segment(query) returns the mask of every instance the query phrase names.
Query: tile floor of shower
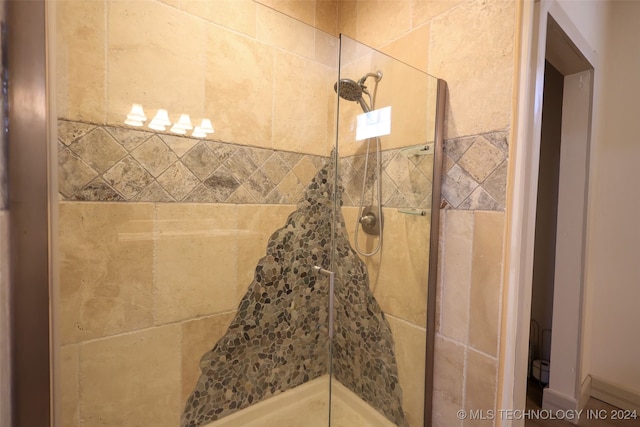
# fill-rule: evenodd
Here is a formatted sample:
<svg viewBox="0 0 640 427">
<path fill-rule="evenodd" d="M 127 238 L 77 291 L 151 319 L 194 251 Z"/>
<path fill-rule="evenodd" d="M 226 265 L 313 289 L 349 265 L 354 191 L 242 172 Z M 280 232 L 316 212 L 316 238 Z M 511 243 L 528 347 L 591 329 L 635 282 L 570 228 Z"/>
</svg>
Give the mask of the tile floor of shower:
<svg viewBox="0 0 640 427">
<path fill-rule="evenodd" d="M 299 427 L 303 425 L 307 427 L 327 427 L 329 423 L 329 376 L 326 375 L 280 394 L 209 424 L 205 427 Z M 395 427 L 395 425 L 356 395 L 337 381 L 333 381 L 332 386 L 331 427 Z"/>
</svg>

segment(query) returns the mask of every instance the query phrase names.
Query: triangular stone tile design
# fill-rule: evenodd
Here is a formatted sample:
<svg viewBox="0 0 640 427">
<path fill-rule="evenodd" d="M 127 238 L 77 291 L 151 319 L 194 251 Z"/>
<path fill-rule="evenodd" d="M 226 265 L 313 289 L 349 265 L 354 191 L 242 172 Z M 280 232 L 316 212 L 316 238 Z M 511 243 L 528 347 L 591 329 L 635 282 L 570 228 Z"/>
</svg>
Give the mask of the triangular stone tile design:
<svg viewBox="0 0 640 427">
<path fill-rule="evenodd" d="M 184 427 L 202 426 L 329 372 L 328 279 L 314 271 L 314 265 L 330 270 L 333 212 L 333 163 L 329 162 L 311 182 L 285 226 L 274 233 L 269 240 L 265 256 L 258 262 L 254 277 L 224 337 L 201 358 L 200 367 L 202 373 L 186 404 L 180 424 Z M 407 427 L 402 407 L 402 393 L 399 383 L 390 326 L 369 288 L 366 267 L 350 246 L 344 222 L 339 208 L 336 240 L 335 331 L 333 367 L 335 378 L 400 427 Z"/>
</svg>

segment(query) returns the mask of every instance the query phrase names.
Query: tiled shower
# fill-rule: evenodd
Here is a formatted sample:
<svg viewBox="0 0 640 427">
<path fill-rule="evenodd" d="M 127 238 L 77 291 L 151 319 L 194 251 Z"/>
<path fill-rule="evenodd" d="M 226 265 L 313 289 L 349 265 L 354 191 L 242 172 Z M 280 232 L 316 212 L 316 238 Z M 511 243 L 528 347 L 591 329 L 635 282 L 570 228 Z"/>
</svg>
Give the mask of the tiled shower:
<svg viewBox="0 0 640 427">
<path fill-rule="evenodd" d="M 335 182 L 336 162 L 331 151 L 336 135 L 336 94 L 332 87 L 338 76 L 338 39 L 255 2 L 241 3 L 252 10 L 255 28 L 231 20 L 220 26 L 204 3 L 184 2 L 180 6 L 153 1 L 58 4 L 58 67 L 64 67 L 58 86 L 58 144 L 61 272 L 58 317 L 60 353 L 60 413 L 63 425 L 204 425 L 327 373 L 398 426 L 421 425 L 423 413 L 426 289 L 429 215 L 406 215 L 397 208 L 430 209 L 433 155 L 411 158 L 402 153 L 403 146 L 428 143 L 433 107 L 426 75 L 423 96 L 395 108 L 415 110 L 419 122 L 395 134 L 382 152 L 385 225 L 394 238 L 384 243 L 385 255 L 361 261 L 347 242 L 354 228 L 364 156 L 362 145 L 344 146 L 337 164 L 342 176 Z M 150 115 L 158 108 L 211 117 L 217 133 L 204 139 L 127 126 L 122 123 L 131 103 L 143 104 Z M 360 73 L 363 67 L 389 67 L 379 102 L 391 104 L 402 78 L 420 73 L 372 51 L 364 55 L 353 41 L 353 52 L 342 54 L 344 72 Z M 338 270 L 336 332 L 331 358 L 327 330 L 327 280 L 311 275 L 311 263 Z M 343 112 L 352 115 L 337 132 L 343 137 L 352 132 L 353 106 L 343 105 Z M 409 246 L 415 255 L 395 257 Z M 96 29 L 89 37 L 82 36 L 89 26 Z M 331 239 L 334 220 L 339 237 Z M 371 238 L 365 236 L 362 245 L 371 245 Z M 333 193 L 340 193 L 337 210 Z M 331 249 L 338 253 L 331 264 Z"/>
<path fill-rule="evenodd" d="M 338 72 L 337 14 L 342 2 L 227 2 L 182 1 L 59 3 L 57 7 L 57 36 L 61 283 L 58 312 L 61 391 L 60 410 L 63 425 L 177 425 L 204 372 L 202 363 L 210 360 L 230 332 L 250 325 L 236 321 L 269 296 L 253 294 L 256 269 L 270 253 L 272 241 L 300 214 L 313 181 L 327 173 L 335 137 L 336 95 L 332 88 Z M 408 158 L 400 152 L 407 142 L 398 140 L 383 147 L 383 192 L 386 238 L 382 256 L 364 259 L 371 292 L 358 298 L 375 298 L 371 306 L 385 339 L 395 346 L 384 367 L 392 367 L 387 378 L 399 377 L 393 392 L 374 404 L 399 425 L 422 426 L 427 269 L 429 217 L 403 214 L 397 208 L 428 209 L 433 168 L 425 158 Z M 502 210 L 506 164 L 506 131 L 448 140 L 444 196 L 448 208 Z M 212 118 L 217 130 L 211 138 L 199 139 L 129 127 L 122 123 L 132 102 L 142 103 L 150 114 L 158 108 Z M 364 155 L 361 146 L 340 146 L 341 191 L 345 224 L 341 229 L 352 237 Z M 303 365 L 278 379 L 277 384 L 295 384 L 294 373 L 311 376 L 325 372 L 324 355 L 313 368 Z M 275 6 L 303 18 L 313 4 L 311 27 L 267 7 Z M 388 73 L 384 82 L 394 95 L 418 89 L 404 87 Z M 354 77 L 375 64 L 354 63 L 340 70 Z M 418 109 L 425 122 L 423 133 L 408 145 L 426 142 L 429 112 Z M 430 108 L 431 103 L 414 95 L 407 109 Z M 356 113 L 357 105 L 345 105 L 339 115 Z M 239 409 L 233 396 L 225 400 L 227 409 Z M 397 101 L 382 93 L 378 105 Z M 322 321 L 318 305 L 307 307 Z M 479 164 L 473 160 L 486 155 L 491 161 Z M 364 236 L 363 246 L 371 247 L 373 240 Z M 340 128 L 338 134 L 343 137 L 353 129 Z M 366 387 L 358 381 L 350 389 Z M 318 294 L 326 291 L 319 281 Z"/>
</svg>

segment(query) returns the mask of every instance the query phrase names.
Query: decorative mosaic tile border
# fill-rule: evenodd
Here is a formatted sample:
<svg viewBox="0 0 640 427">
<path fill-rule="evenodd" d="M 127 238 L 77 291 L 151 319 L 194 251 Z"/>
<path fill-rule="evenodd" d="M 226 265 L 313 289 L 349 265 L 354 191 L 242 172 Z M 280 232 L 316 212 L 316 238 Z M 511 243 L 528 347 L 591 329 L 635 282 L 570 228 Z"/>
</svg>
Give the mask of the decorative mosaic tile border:
<svg viewBox="0 0 640 427">
<path fill-rule="evenodd" d="M 445 141 L 444 150 L 446 155 L 442 187 L 443 207 L 449 209 L 474 210 L 494 210 L 501 211 L 505 209 L 509 143 L 508 142 L 508 131 L 497 131 L 484 134 L 453 139 Z"/>
<path fill-rule="evenodd" d="M 181 421 L 182 427 L 202 426 L 329 372 L 328 279 L 312 270 L 315 265 L 330 269 L 333 199 L 332 163 L 319 171 L 283 228 L 276 231 L 269 240 L 265 255 L 256 266 L 254 279 L 240 303 L 236 317 L 232 321 L 226 333 L 200 361 L 201 375 L 185 406 Z M 336 273 L 333 366 L 335 378 L 400 427 L 408 427 L 402 408 L 402 393 L 399 381 L 390 326 L 370 289 L 366 266 L 351 248 L 341 212 L 338 208 Z"/>
<path fill-rule="evenodd" d="M 59 189 L 62 199 L 81 201 L 105 201 L 292 204 L 296 203 L 310 179 L 326 161 L 326 157 L 237 145 L 228 143 L 162 134 L 133 129 L 59 120 Z M 442 193 L 444 208 L 470 210 L 504 210 L 508 160 L 508 131 L 498 131 L 445 141 L 445 164 Z M 384 207 L 430 209 L 434 156 L 406 156 L 401 149 L 382 151 L 382 198 Z M 345 206 L 359 206 L 365 167 L 365 154 L 340 158 L 339 169 L 344 185 L 343 201 Z M 375 205 L 373 188 L 376 156 L 371 153 L 365 187 L 365 205 Z"/>
<path fill-rule="evenodd" d="M 125 128 L 59 120 L 58 125 L 59 149 L 59 192 L 64 200 L 97 201 L 240 203 L 295 204 L 308 182 L 325 162 L 326 157 L 237 145 L 217 141 L 196 139 Z"/>
<path fill-rule="evenodd" d="M 430 209 L 431 205 L 432 178 L 433 174 L 433 155 L 407 156 L 402 149 L 382 151 L 381 156 L 382 168 L 381 172 L 382 182 L 382 203 L 384 207 L 403 208 Z M 362 193 L 362 184 L 365 174 L 366 155 L 357 155 L 340 159 L 339 166 L 339 172 L 344 183 L 344 205 L 351 206 L 360 206 L 360 200 Z M 371 153 L 368 160 L 364 205 L 377 205 L 377 190 L 373 191 L 376 182 L 375 177 L 375 170 L 377 162 L 376 153 Z"/>
</svg>

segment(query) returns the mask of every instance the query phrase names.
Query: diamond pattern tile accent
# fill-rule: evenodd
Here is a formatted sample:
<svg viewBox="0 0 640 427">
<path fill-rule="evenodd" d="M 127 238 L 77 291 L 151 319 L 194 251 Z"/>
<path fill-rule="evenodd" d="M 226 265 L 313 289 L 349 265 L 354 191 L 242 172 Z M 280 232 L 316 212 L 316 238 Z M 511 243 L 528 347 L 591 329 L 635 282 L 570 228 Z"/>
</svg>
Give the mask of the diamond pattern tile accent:
<svg viewBox="0 0 640 427">
<path fill-rule="evenodd" d="M 172 135 L 166 135 L 164 134 L 159 136 L 175 154 L 179 157 L 181 157 L 195 146 L 202 141 L 192 138 L 178 136 Z"/>
<path fill-rule="evenodd" d="M 431 192 L 432 186 L 432 182 L 423 175 L 419 170 L 415 169 L 410 173 L 408 178 L 399 188 L 400 191 L 409 202 L 409 207 L 422 208 L 427 208 L 427 206 L 421 206 L 422 203 Z"/>
<path fill-rule="evenodd" d="M 464 209 L 469 210 L 473 209 L 486 210 L 498 210 L 499 208 L 498 204 L 482 187 L 478 186 L 465 201 L 461 203 L 458 207 L 460 209 Z"/>
<path fill-rule="evenodd" d="M 73 198 L 74 200 L 87 201 L 97 200 L 108 201 L 125 201 L 124 197 L 111 187 L 101 178 L 97 178 L 75 193 L 74 192 Z"/>
<path fill-rule="evenodd" d="M 80 122 L 74 122 L 63 120 L 58 120 L 58 139 L 64 143 L 67 146 L 71 144 L 81 137 L 85 135 L 96 127 L 95 125 L 88 124 Z"/>
<path fill-rule="evenodd" d="M 295 204 L 306 185 L 328 161 L 327 157 L 238 145 L 212 140 L 201 140 L 134 129 L 59 120 L 59 187 L 62 198 L 68 200 L 134 201 L 165 202 Z M 447 208 L 503 210 L 505 201 L 508 147 L 508 130 L 502 130 L 485 134 L 446 140 L 442 195 Z M 400 149 L 382 151 L 382 183 L 383 203 L 384 207 L 422 207 L 430 202 L 433 165 L 433 155 L 408 158 L 400 153 Z M 343 185 L 343 203 L 347 206 L 359 205 L 364 170 L 365 154 L 340 159 L 339 168 Z M 366 180 L 365 203 L 372 203 L 376 157 L 374 153 L 369 156 L 370 166 Z"/>
<path fill-rule="evenodd" d="M 172 196 L 177 200 L 181 200 L 191 192 L 200 182 L 194 174 L 189 171 L 189 169 L 180 162 L 176 162 L 169 167 L 164 173 L 157 178 L 158 183 Z"/>
<path fill-rule="evenodd" d="M 111 126 L 106 126 L 105 130 L 128 151 L 132 150 L 154 135 L 154 133 L 137 129 L 113 127 Z"/>
<path fill-rule="evenodd" d="M 153 179 L 150 173 L 145 170 L 140 164 L 131 157 L 127 156 L 106 172 L 103 176 L 105 180 L 110 186 L 114 188 L 127 199 L 131 199 L 152 182 Z"/>
<path fill-rule="evenodd" d="M 86 184 L 98 175 L 94 170 L 83 162 L 80 158 L 73 154 L 70 150 L 65 148 L 58 153 L 59 169 L 58 176 L 59 186 L 59 190 L 62 195 L 66 197 L 71 197 Z"/>
<path fill-rule="evenodd" d="M 498 204 L 500 209 L 504 209 L 506 202 L 506 190 L 508 166 L 508 161 L 504 161 L 501 165 L 497 167 L 493 173 L 487 178 L 483 184 L 483 187 L 486 191 Z"/>
<path fill-rule="evenodd" d="M 457 164 L 451 168 L 443 178 L 443 187 L 442 191 L 444 198 L 454 206 L 452 207 L 458 207 L 475 189 L 479 184 L 458 165 Z"/>
<path fill-rule="evenodd" d="M 218 168 L 211 176 L 206 179 L 203 183 L 213 194 L 216 202 L 224 202 L 241 184 L 234 178 L 229 170 L 223 165 Z"/>
<path fill-rule="evenodd" d="M 503 152 L 488 141 L 488 140 L 481 136 L 475 142 L 465 153 L 457 163 L 466 170 L 476 181 L 480 182 L 484 181 L 499 164 L 504 160 L 506 156 Z"/>
<path fill-rule="evenodd" d="M 251 175 L 257 168 L 256 164 L 252 160 L 249 154 L 249 149 L 245 148 L 241 148 L 223 162 L 226 167 L 238 182 L 243 182 L 251 176 Z"/>
<path fill-rule="evenodd" d="M 193 148 L 182 158 L 182 162 L 188 167 L 191 172 L 201 180 L 205 179 L 216 169 L 220 166 L 220 161 L 207 146 L 205 143 L 201 142 Z"/>
<path fill-rule="evenodd" d="M 278 153 L 273 153 L 264 163 L 261 168 L 264 174 L 265 174 L 274 182 L 279 182 L 289 173 L 291 169 Z"/>
<path fill-rule="evenodd" d="M 162 174 L 165 170 L 177 160 L 177 156 L 173 152 L 159 137 L 154 135 L 130 153 L 145 169 L 155 177 L 157 177 Z"/>
<path fill-rule="evenodd" d="M 96 171 L 101 173 L 107 170 L 126 155 L 127 151 L 107 132 L 102 128 L 96 128 L 79 139 L 68 147 Z"/>
<path fill-rule="evenodd" d="M 153 182 L 143 190 L 136 196 L 135 200 L 138 201 L 169 202 L 174 202 L 176 201 L 161 185 L 156 182 Z"/>
<path fill-rule="evenodd" d="M 265 195 L 269 194 L 275 187 L 271 179 L 260 170 L 257 170 L 247 179 L 243 186 L 253 198 L 259 202 L 263 202 Z"/>
</svg>

